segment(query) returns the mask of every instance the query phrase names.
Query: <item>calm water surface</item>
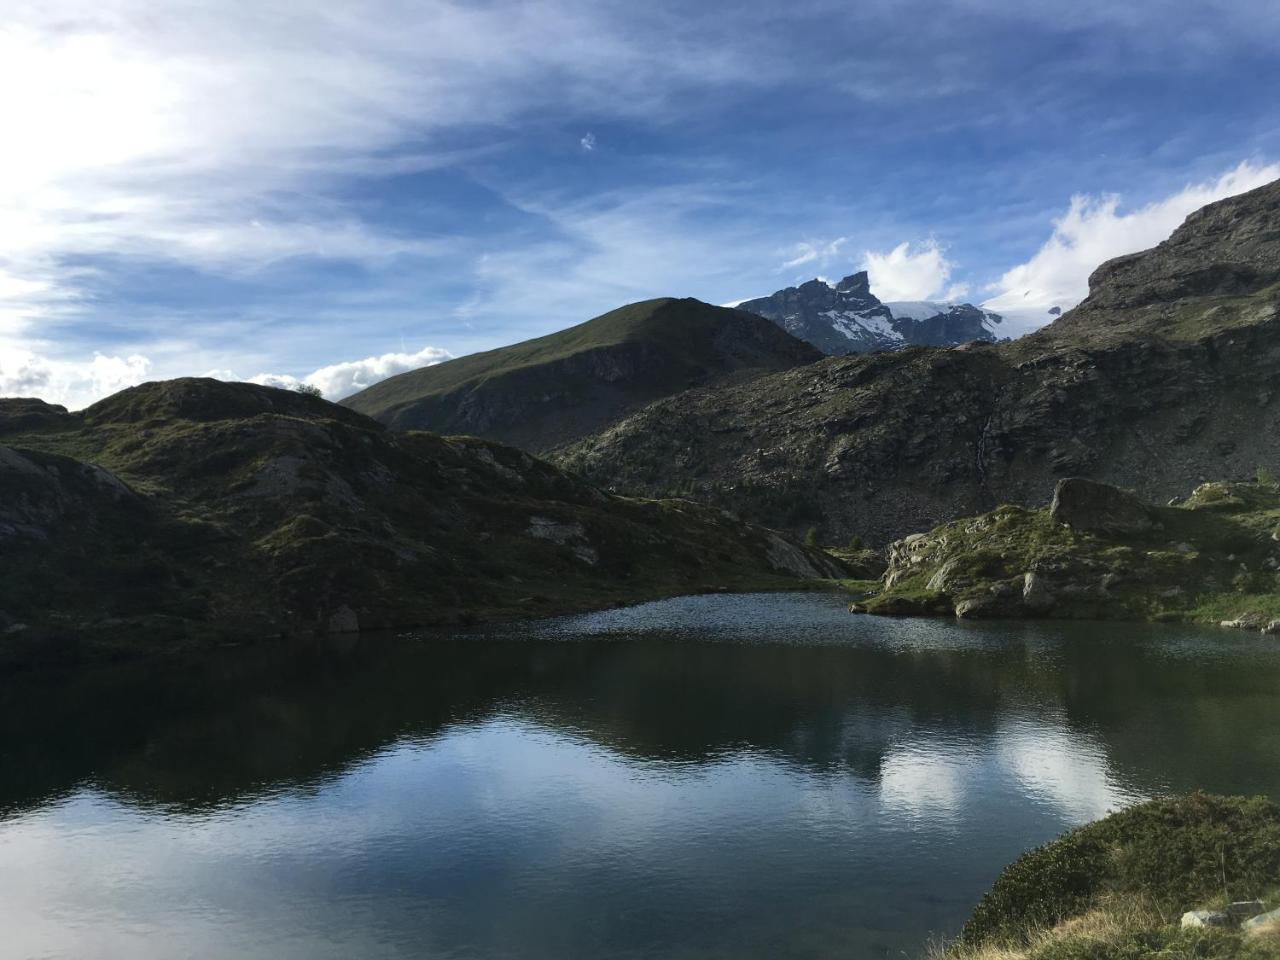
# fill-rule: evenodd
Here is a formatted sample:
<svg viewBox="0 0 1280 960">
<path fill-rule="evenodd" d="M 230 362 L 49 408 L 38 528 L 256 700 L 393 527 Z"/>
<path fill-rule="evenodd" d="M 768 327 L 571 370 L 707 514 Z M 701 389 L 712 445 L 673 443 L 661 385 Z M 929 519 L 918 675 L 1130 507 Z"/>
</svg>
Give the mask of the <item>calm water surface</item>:
<svg viewBox="0 0 1280 960">
<path fill-rule="evenodd" d="M 1027 847 L 1145 796 L 1189 789 L 1280 795 L 1280 641 L 1226 632 L 1094 624 L 964 624 L 851 617 L 827 594 L 698 597 L 465 637 L 346 640 L 298 649 L 232 650 L 184 667 L 120 667 L 71 678 L 0 678 L 0 957 L 503 958 L 911 957 L 931 935 L 953 934 L 1001 867 Z"/>
</svg>

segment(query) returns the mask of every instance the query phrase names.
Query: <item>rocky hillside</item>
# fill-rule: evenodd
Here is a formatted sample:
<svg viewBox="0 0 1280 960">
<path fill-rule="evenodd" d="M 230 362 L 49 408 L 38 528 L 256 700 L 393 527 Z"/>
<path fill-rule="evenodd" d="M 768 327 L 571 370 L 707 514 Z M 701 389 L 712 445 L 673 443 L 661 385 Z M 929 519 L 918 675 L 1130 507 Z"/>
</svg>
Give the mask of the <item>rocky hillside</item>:
<svg viewBox="0 0 1280 960">
<path fill-rule="evenodd" d="M 964 618 L 1050 617 L 1098 619 L 1149 619 L 1208 622 L 1280 634 L 1280 485 L 1267 477 L 1264 482 L 1202 484 L 1187 497 L 1165 506 L 1148 505 L 1122 490 L 1092 481 L 1072 478 L 1059 482 L 1050 506 L 1035 510 L 1006 505 L 984 515 L 955 520 L 926 533 L 914 534 L 890 545 L 882 592 L 854 608 L 865 612 L 891 614 L 952 614 Z"/>
<path fill-rule="evenodd" d="M 789 333 L 819 348 L 824 354 L 836 356 L 920 345 L 944 346 L 997 339 L 1001 316 L 967 304 L 953 304 L 929 301 L 882 303 L 870 290 L 867 272 L 859 272 L 844 278 L 834 286 L 817 279 L 776 292 L 771 296 L 739 303 L 738 308 L 768 318 Z"/>
<path fill-rule="evenodd" d="M 751 518 L 799 529 L 815 524 L 826 543 L 857 534 L 878 544 L 1001 504 L 1043 505 L 1060 477 L 1085 476 L 1133 490 L 1147 500 L 1160 503 L 1209 479 L 1251 477 L 1259 465 L 1280 466 L 1280 182 L 1205 207 L 1155 249 L 1104 264 L 1093 274 L 1089 299 L 1039 332 L 1012 342 L 831 358 L 737 387 L 699 390 L 659 402 L 558 454 L 558 462 L 614 490 L 654 493 L 671 489 L 714 500 Z"/>
<path fill-rule="evenodd" d="M 596 432 L 649 402 L 693 387 L 725 382 L 741 383 L 759 374 L 784 370 L 819 359 L 818 352 L 751 314 L 709 305 L 696 300 L 664 298 L 632 304 L 557 333 L 508 347 L 467 356 L 393 377 L 343 401 L 345 405 L 397 430 L 414 429 L 485 437 L 537 453 Z"/>
<path fill-rule="evenodd" d="M 75 657 L 78 651 L 150 651 L 216 639 L 244 641 L 269 636 L 532 616 L 697 590 L 756 586 L 838 574 L 838 566 L 822 553 L 691 502 L 630 500 L 609 496 L 520 451 L 480 440 L 390 431 L 367 417 L 317 398 L 254 385 L 187 378 L 130 388 L 77 414 L 34 401 L 0 401 L 0 662 Z"/>
</svg>

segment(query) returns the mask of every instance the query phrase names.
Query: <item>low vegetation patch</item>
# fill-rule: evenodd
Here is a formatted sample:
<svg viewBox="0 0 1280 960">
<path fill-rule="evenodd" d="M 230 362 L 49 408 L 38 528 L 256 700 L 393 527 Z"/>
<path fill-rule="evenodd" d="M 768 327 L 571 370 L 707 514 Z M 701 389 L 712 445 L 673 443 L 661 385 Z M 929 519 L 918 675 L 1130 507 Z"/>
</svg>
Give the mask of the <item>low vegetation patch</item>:
<svg viewBox="0 0 1280 960">
<path fill-rule="evenodd" d="M 1069 833 L 1020 857 L 1001 874 L 966 924 L 957 942 L 935 950 L 938 960 L 1141 960 L 1145 958 L 1247 960 L 1280 957 L 1280 935 L 1243 929 L 1235 922 L 1223 927 L 1187 928 L 1180 923 L 1184 912 L 1224 907 L 1231 902 L 1259 900 L 1263 910 L 1280 908 L 1280 807 L 1265 798 L 1219 797 L 1195 793 L 1187 797 L 1157 800 L 1131 808 Z"/>
</svg>

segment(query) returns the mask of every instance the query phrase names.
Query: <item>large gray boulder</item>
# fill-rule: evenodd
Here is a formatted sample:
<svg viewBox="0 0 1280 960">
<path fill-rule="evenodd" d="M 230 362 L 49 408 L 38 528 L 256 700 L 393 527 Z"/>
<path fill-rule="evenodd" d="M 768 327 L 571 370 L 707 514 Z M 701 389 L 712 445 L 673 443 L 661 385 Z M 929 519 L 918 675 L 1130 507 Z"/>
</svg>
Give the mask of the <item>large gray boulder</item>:
<svg viewBox="0 0 1280 960">
<path fill-rule="evenodd" d="M 1151 510 L 1135 496 L 1110 485 L 1082 478 L 1067 478 L 1058 481 L 1050 508 L 1050 515 L 1054 520 L 1080 532 L 1108 535 L 1134 535 L 1148 532 L 1156 526 Z"/>
</svg>

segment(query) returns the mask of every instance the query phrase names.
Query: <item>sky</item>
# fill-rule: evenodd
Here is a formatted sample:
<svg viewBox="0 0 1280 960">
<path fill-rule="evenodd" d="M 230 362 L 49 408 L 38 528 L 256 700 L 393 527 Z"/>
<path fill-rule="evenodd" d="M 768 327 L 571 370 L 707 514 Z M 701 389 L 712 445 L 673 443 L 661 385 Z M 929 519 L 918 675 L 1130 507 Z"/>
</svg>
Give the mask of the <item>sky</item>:
<svg viewBox="0 0 1280 960">
<path fill-rule="evenodd" d="M 0 395 L 36 396 L 76 408 L 139 381 L 192 374 L 316 386 L 334 400 L 393 373 L 561 329 L 628 302 L 670 294 L 726 304 L 807 280 L 866 270 L 882 300 L 945 298 L 988 304 L 1017 334 L 1084 297 L 1090 271 L 1106 258 L 1154 245 L 1202 203 L 1280 178 L 1280 10 L 1272 0 L 1075 0 L 901 0 L 760 2 L 409 0 L 168 0 L 0 0 Z"/>
</svg>

